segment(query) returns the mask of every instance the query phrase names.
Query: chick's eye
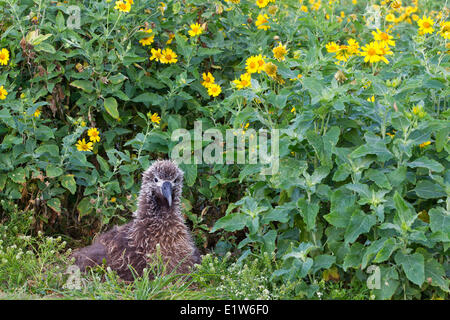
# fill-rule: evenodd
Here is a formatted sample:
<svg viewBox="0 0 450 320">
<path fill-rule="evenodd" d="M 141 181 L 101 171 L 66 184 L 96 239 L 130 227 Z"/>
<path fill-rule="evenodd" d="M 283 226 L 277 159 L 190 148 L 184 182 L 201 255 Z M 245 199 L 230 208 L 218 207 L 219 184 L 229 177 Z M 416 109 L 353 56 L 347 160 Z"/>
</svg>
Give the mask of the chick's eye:
<svg viewBox="0 0 450 320">
<path fill-rule="evenodd" d="M 158 182 L 158 180 L 155 176 L 154 181 L 154 182 Z"/>
<path fill-rule="evenodd" d="M 178 183 L 179 182 L 179 178 L 176 178 L 174 181 L 174 183 Z"/>
</svg>

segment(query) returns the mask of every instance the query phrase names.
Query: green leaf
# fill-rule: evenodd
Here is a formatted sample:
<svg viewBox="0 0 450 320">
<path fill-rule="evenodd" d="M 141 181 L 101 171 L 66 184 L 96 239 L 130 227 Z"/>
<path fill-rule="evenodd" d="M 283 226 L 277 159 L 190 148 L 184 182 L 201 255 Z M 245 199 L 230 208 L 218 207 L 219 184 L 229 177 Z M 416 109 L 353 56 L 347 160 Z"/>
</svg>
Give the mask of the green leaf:
<svg viewBox="0 0 450 320">
<path fill-rule="evenodd" d="M 444 197 L 447 195 L 444 189 L 439 185 L 429 180 L 422 180 L 417 183 L 417 184 L 415 189 L 412 190 L 416 192 L 416 193 L 418 197 L 426 199 L 432 199 Z"/>
<path fill-rule="evenodd" d="M 434 232 L 441 232 L 444 234 L 450 235 L 450 215 L 442 208 L 433 208 L 429 211 L 430 223 L 430 229 Z"/>
<path fill-rule="evenodd" d="M 331 199 L 331 204 L 330 213 L 324 216 L 327 221 L 335 227 L 346 228 L 354 210 L 355 210 L 355 204 L 356 198 L 354 194 L 338 189 L 332 194 Z"/>
<path fill-rule="evenodd" d="M 62 176 L 60 179 L 61 185 L 67 189 L 73 194 L 75 194 L 76 190 L 76 183 L 73 174 L 69 174 Z"/>
<path fill-rule="evenodd" d="M 373 215 L 368 215 L 364 214 L 361 210 L 357 209 L 353 212 L 344 235 L 344 239 L 346 244 L 354 242 L 360 234 L 367 233 L 376 222 L 376 217 Z"/>
<path fill-rule="evenodd" d="M 388 190 L 392 189 L 392 187 L 388 180 L 386 176 L 382 171 L 373 169 L 371 169 L 371 168 L 367 170 L 365 174 L 367 179 L 368 179 L 375 182 L 377 186 L 381 188 L 388 189 Z"/>
<path fill-rule="evenodd" d="M 413 168 L 420 167 L 429 169 L 430 171 L 441 172 L 444 170 L 444 167 L 438 162 L 432 159 L 428 158 L 424 156 L 414 161 L 407 164 L 409 167 Z"/>
<path fill-rule="evenodd" d="M 396 214 L 399 218 L 401 222 L 401 227 L 402 229 L 406 229 L 406 227 L 410 227 L 416 218 L 417 216 L 411 207 L 401 196 L 396 190 L 393 198 L 396 210 Z"/>
<path fill-rule="evenodd" d="M 405 254 L 399 250 L 394 258 L 397 264 L 401 265 L 408 279 L 416 285 L 421 286 L 425 280 L 424 258 L 422 254 L 418 253 L 410 254 Z"/>
<path fill-rule="evenodd" d="M 22 167 L 18 167 L 20 168 L 17 168 L 12 172 L 8 175 L 13 182 L 18 183 L 25 183 L 26 181 L 26 172 L 24 168 Z"/>
<path fill-rule="evenodd" d="M 325 254 L 324 255 L 320 255 L 315 257 L 314 259 L 314 263 L 312 271 L 314 273 L 321 269 L 328 269 L 336 262 L 336 258 L 337 257 Z"/>
<path fill-rule="evenodd" d="M 105 109 L 108 113 L 110 115 L 115 119 L 119 119 L 119 113 L 117 108 L 118 106 L 116 99 L 113 97 L 109 97 L 104 100 L 104 105 Z"/>
<path fill-rule="evenodd" d="M 232 213 L 228 214 L 216 221 L 215 225 L 213 227 L 210 232 L 212 233 L 220 229 L 224 229 L 226 231 L 233 232 L 238 230 L 242 230 L 245 226 L 246 227 L 250 220 L 250 216 L 246 214 L 239 212 L 235 213 Z"/>
<path fill-rule="evenodd" d="M 81 89 L 84 91 L 88 93 L 92 93 L 94 91 L 94 87 L 91 81 L 87 80 L 76 80 L 72 82 L 71 81 L 70 85 L 77 88 Z"/>
<path fill-rule="evenodd" d="M 310 231 L 314 230 L 316 227 L 316 217 L 318 213 L 319 209 L 319 205 L 318 201 L 312 202 L 308 202 L 305 198 L 301 198 L 297 201 L 297 205 L 300 211 L 300 213 L 304 220 L 306 224 L 307 230 Z"/>
<path fill-rule="evenodd" d="M 184 179 L 186 183 L 186 185 L 190 187 L 193 186 L 197 178 L 197 165 L 195 164 L 188 164 L 180 163 L 179 165 L 180 169 L 184 172 Z"/>
<path fill-rule="evenodd" d="M 80 219 L 84 216 L 89 215 L 87 214 L 91 213 L 94 208 L 90 201 L 90 199 L 91 198 L 85 197 L 78 203 L 77 207 L 79 214 L 79 219 Z"/>
<path fill-rule="evenodd" d="M 450 292 L 449 287 L 449 281 L 450 281 L 446 276 L 444 268 L 439 262 L 432 258 L 430 258 L 430 259 L 426 261 L 424 266 L 425 270 L 425 276 L 426 280 L 431 279 L 431 285 L 440 287 L 442 290 L 448 293 Z"/>
<path fill-rule="evenodd" d="M 61 202 L 59 198 L 54 198 L 47 200 L 47 206 L 49 207 L 57 213 L 61 213 Z"/>
<path fill-rule="evenodd" d="M 163 100 L 163 98 L 155 93 L 146 92 L 137 96 L 132 99 L 133 102 L 141 102 L 146 104 L 147 105 L 160 105 Z"/>
<path fill-rule="evenodd" d="M 384 242 L 383 246 L 376 255 L 374 260 L 372 261 L 375 263 L 380 263 L 388 260 L 392 254 L 398 247 L 398 245 L 395 239 L 396 238 L 389 238 Z"/>
<path fill-rule="evenodd" d="M 52 178 L 58 177 L 58 176 L 62 175 L 64 171 L 62 169 L 51 164 L 49 164 L 46 169 L 46 173 L 47 177 Z"/>
</svg>

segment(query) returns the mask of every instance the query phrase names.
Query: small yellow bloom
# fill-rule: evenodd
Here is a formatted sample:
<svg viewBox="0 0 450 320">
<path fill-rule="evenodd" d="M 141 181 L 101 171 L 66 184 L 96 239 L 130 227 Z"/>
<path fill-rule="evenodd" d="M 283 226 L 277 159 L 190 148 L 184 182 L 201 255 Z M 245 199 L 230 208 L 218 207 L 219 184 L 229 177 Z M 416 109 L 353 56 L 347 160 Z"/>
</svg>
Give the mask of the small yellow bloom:
<svg viewBox="0 0 450 320">
<path fill-rule="evenodd" d="M 163 56 L 160 58 L 160 62 L 164 64 L 170 63 L 174 63 L 178 62 L 176 53 L 174 52 L 169 48 L 162 50 L 161 55 Z"/>
<path fill-rule="evenodd" d="M 4 48 L 0 50 L 0 64 L 2 65 L 6 65 L 8 63 L 9 59 L 9 51 L 6 49 Z"/>
<path fill-rule="evenodd" d="M 379 47 L 379 43 L 375 41 L 374 41 L 361 48 L 362 49 L 361 54 L 361 56 L 365 56 L 364 61 L 365 62 L 374 63 L 380 61 L 382 56 L 382 52 Z"/>
<path fill-rule="evenodd" d="M 296 108 L 295 107 L 291 107 L 293 108 L 289 111 L 292 113 L 295 113 L 296 112 Z"/>
<path fill-rule="evenodd" d="M 270 29 L 270 26 L 268 24 L 269 17 L 265 14 L 263 15 L 259 14 L 256 21 L 255 20 L 255 25 L 256 25 L 258 29 L 266 30 Z"/>
<path fill-rule="evenodd" d="M 306 13 L 308 12 L 308 7 L 304 5 L 302 5 L 300 9 L 302 11 Z"/>
<path fill-rule="evenodd" d="M 216 84 L 213 84 L 209 86 L 208 90 L 208 94 L 211 96 L 216 97 L 220 94 L 222 90 L 220 86 Z"/>
<path fill-rule="evenodd" d="M 420 18 L 417 22 L 419 26 L 419 33 L 422 34 L 432 34 L 434 30 L 433 26 L 434 24 L 434 20 L 430 18 L 432 17 L 426 17 L 424 14 L 421 20 Z"/>
<path fill-rule="evenodd" d="M 40 116 L 41 112 L 41 111 L 39 108 L 37 109 L 36 110 L 33 114 L 34 117 L 36 118 Z"/>
<path fill-rule="evenodd" d="M 88 133 L 87 133 L 90 138 L 90 141 L 95 142 L 99 142 L 100 140 L 99 132 L 97 128 L 90 128 L 89 130 L 88 128 Z"/>
<path fill-rule="evenodd" d="M 215 83 L 215 79 L 211 73 L 209 71 L 207 74 L 205 73 L 202 74 L 202 77 L 204 81 L 201 84 L 206 88 L 207 88 L 211 85 Z"/>
<path fill-rule="evenodd" d="M 139 40 L 139 44 L 140 43 L 144 46 L 151 45 L 154 41 L 154 35 L 150 35 L 149 37 L 143 38 Z M 151 34 L 154 31 L 151 29 L 140 29 L 140 31 Z"/>
<path fill-rule="evenodd" d="M 162 56 L 161 49 L 157 49 L 157 50 L 153 48 L 151 50 L 152 56 L 148 59 L 152 60 L 150 61 L 154 60 L 158 62 L 160 62 L 162 58 Z"/>
<path fill-rule="evenodd" d="M 112 197 L 110 200 L 110 202 L 115 203 L 116 201 L 116 197 Z"/>
<path fill-rule="evenodd" d="M 277 74 L 277 66 L 271 62 L 265 63 L 264 70 L 268 76 L 272 78 L 276 78 Z"/>
<path fill-rule="evenodd" d="M 368 98 L 367 97 L 367 101 L 371 102 L 375 102 L 375 98 L 374 95 L 372 96 Z"/>
<path fill-rule="evenodd" d="M 191 37 L 194 37 L 198 35 L 202 34 L 203 30 L 202 26 L 198 23 L 194 23 L 196 24 L 191 24 L 190 27 L 191 28 L 188 32 Z"/>
<path fill-rule="evenodd" d="M 279 61 L 284 61 L 285 59 L 285 55 L 287 54 L 288 50 L 287 50 L 285 45 L 282 45 L 281 43 L 271 51 L 273 52 L 275 58 Z"/>
<path fill-rule="evenodd" d="M 395 41 L 393 40 L 393 36 L 389 35 L 387 32 L 383 32 L 377 28 L 377 32 L 373 31 L 372 32 L 373 37 L 374 35 L 374 40 L 378 41 L 382 44 L 384 45 L 386 44 L 390 46 L 395 46 Z"/>
<path fill-rule="evenodd" d="M 114 9 L 119 10 L 119 11 L 127 13 L 128 12 L 131 10 L 131 5 L 128 1 L 124 1 L 120 0 L 115 2 L 115 6 Z"/>
<path fill-rule="evenodd" d="M 239 90 L 247 87 L 251 87 L 251 74 L 247 73 L 245 73 L 240 75 L 240 79 L 237 79 L 233 80 L 233 82 L 236 86 L 237 90 L 238 88 Z"/>
<path fill-rule="evenodd" d="M 8 95 L 8 93 L 4 88 L 4 86 L 0 86 L 0 100 L 5 100 L 7 95 Z"/>
<path fill-rule="evenodd" d="M 247 72 L 251 74 L 253 73 L 260 72 L 260 66 L 259 64 L 256 56 L 250 56 L 246 61 L 246 68 Z"/>
<path fill-rule="evenodd" d="M 266 7 L 269 2 L 269 0 L 256 0 L 256 3 L 259 8 L 263 8 Z"/>
<path fill-rule="evenodd" d="M 427 146 L 431 144 L 431 141 L 427 141 L 419 145 L 420 148 L 425 148 L 423 147 Z"/>
<path fill-rule="evenodd" d="M 149 116 L 151 117 L 149 117 L 152 123 L 160 124 L 160 122 L 161 118 L 159 117 L 157 113 L 153 113 L 153 114 Z"/>
<path fill-rule="evenodd" d="M 91 151 L 93 148 L 93 143 L 91 142 L 86 143 L 85 139 L 83 138 L 82 140 L 78 140 L 76 146 L 78 151 Z"/>
</svg>

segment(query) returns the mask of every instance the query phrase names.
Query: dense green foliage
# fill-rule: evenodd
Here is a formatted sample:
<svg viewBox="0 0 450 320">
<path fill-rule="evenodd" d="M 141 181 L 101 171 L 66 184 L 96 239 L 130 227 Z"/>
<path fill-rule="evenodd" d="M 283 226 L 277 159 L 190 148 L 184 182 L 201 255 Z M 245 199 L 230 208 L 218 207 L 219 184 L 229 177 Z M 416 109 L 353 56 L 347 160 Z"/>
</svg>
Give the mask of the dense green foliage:
<svg viewBox="0 0 450 320">
<path fill-rule="evenodd" d="M 276 285 L 270 294 L 255 297 L 314 297 L 325 281 L 340 280 L 346 287 L 358 288 L 376 298 L 449 298 L 450 195 L 448 39 L 439 23 L 446 21 L 449 10 L 439 1 L 404 2 L 398 9 L 389 1 L 375 8 L 370 5 L 379 1 L 302 1 L 272 1 L 260 9 L 253 1 L 169 1 L 165 3 L 135 0 L 128 13 L 114 9 L 114 1 L 72 1 L 0 0 L 0 50 L 6 47 L 10 56 L 6 64 L 0 65 L 0 86 L 8 93 L 0 101 L 0 222 L 9 224 L 19 212 L 31 211 L 32 230 L 18 228 L 18 234 L 40 231 L 78 240 L 88 238 L 113 223 L 127 220 L 135 209 L 141 174 L 154 159 L 167 157 L 178 141 L 171 141 L 172 132 L 181 127 L 193 131 L 194 121 L 201 121 L 204 129 L 280 129 L 280 171 L 273 175 L 260 175 L 262 164 L 230 165 L 181 165 L 185 173 L 183 209 L 200 248 L 215 248 L 216 254 L 238 249 L 240 261 L 269 254 L 270 267 L 254 268 L 270 276 L 261 280 L 261 286 Z M 396 43 L 386 61 L 365 62 L 359 51 L 339 62 L 326 46 L 330 42 L 346 43 L 353 38 L 362 46 L 372 41 L 376 27 L 391 33 Z M 265 70 L 251 74 L 251 86 L 238 89 L 233 81 L 246 71 L 246 59 L 258 55 L 277 68 L 272 73 Z M 414 13 L 434 17 L 434 33 L 420 35 Z M 0 281 L 17 270 L 12 254 L 1 259 Z M 173 49 L 178 61 L 150 60 L 152 49 Z M 368 290 L 366 285 L 371 265 L 377 266 L 381 276 L 380 288 Z M 210 71 L 222 92 L 216 96 L 207 90 L 202 75 Z M 79 139 L 90 140 L 89 128 L 97 128 L 100 139 L 82 152 Z M 74 14 L 69 5 L 80 6 L 81 28 L 67 27 Z M 258 14 L 267 14 L 269 30 L 257 28 Z M 204 29 L 199 36 L 189 36 L 190 25 L 198 22 Z M 50 241 L 44 252 L 60 252 L 62 248 Z M 280 41 L 287 51 L 279 57 L 273 53 Z M 145 47 L 140 41 L 149 37 L 148 28 L 152 28 L 153 42 Z M 34 247 L 32 237 L 22 250 Z M 394 14 L 398 19 L 388 22 L 387 14 Z M 12 281 L 23 285 L 24 278 Z"/>
</svg>

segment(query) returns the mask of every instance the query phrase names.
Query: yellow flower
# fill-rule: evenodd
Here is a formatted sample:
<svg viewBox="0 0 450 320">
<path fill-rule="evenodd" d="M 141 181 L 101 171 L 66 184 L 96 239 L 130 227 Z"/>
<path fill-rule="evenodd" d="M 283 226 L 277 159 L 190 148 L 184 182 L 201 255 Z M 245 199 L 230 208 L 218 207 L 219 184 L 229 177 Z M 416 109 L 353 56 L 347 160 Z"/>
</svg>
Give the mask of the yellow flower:
<svg viewBox="0 0 450 320">
<path fill-rule="evenodd" d="M 221 92 L 222 91 L 220 86 L 216 84 L 213 84 L 208 87 L 208 93 L 210 96 L 217 97 Z"/>
<path fill-rule="evenodd" d="M 9 51 L 6 49 L 4 48 L 0 50 L 0 64 L 2 65 L 6 65 L 8 63 L 9 59 Z"/>
<path fill-rule="evenodd" d="M 368 98 L 367 97 L 367 101 L 371 102 L 375 102 L 375 98 L 374 95 L 372 96 Z"/>
<path fill-rule="evenodd" d="M 387 13 L 385 20 L 388 22 L 395 22 L 396 20 L 396 18 L 394 14 L 393 13 L 389 13 L 388 15 Z"/>
<path fill-rule="evenodd" d="M 424 14 L 421 20 L 420 18 L 417 22 L 419 26 L 419 33 L 422 34 L 432 34 L 434 30 L 433 28 L 434 20 L 430 18 L 432 17 L 426 17 Z"/>
<path fill-rule="evenodd" d="M 93 148 L 93 143 L 91 142 L 86 143 L 84 138 L 83 140 L 78 140 L 76 146 L 78 151 L 91 151 Z"/>
<path fill-rule="evenodd" d="M 174 33 L 170 33 L 169 36 L 169 38 L 166 42 L 167 45 L 171 44 L 171 43 L 175 37 L 175 34 Z"/>
<path fill-rule="evenodd" d="M 114 9 L 116 9 L 122 12 L 129 12 L 131 8 L 131 4 L 127 1 L 124 1 L 120 0 L 115 2 L 115 6 Z"/>
<path fill-rule="evenodd" d="M 256 25 L 258 29 L 267 30 L 271 28 L 269 27 L 271 26 L 267 25 L 269 21 L 268 22 L 269 17 L 265 14 L 263 15 L 259 14 L 256 21 L 255 20 L 255 25 Z"/>
<path fill-rule="evenodd" d="M 389 35 L 387 32 L 383 32 L 381 31 L 377 28 L 377 32 L 373 31 L 372 32 L 373 37 L 374 35 L 374 40 L 379 41 L 382 45 L 386 44 L 390 46 L 395 46 L 395 41 L 393 40 L 393 36 Z"/>
<path fill-rule="evenodd" d="M 202 34 L 203 30 L 202 26 L 198 23 L 194 23 L 196 24 L 191 24 L 190 27 L 191 28 L 188 32 L 191 37 L 194 37 L 198 35 Z"/>
<path fill-rule="evenodd" d="M 88 128 L 88 133 L 87 133 L 90 138 L 90 141 L 95 142 L 99 142 L 100 140 L 99 132 L 97 128 L 90 128 L 89 130 Z"/>
<path fill-rule="evenodd" d="M 379 43 L 379 45 L 378 47 L 380 51 L 380 60 L 381 60 L 387 64 L 390 62 L 386 59 L 385 55 L 393 55 L 393 53 L 389 47 L 385 44 Z"/>
<path fill-rule="evenodd" d="M 247 72 L 251 74 L 253 73 L 260 72 L 260 66 L 256 57 L 257 56 L 250 56 L 246 61 L 246 68 Z"/>
<path fill-rule="evenodd" d="M 269 0 L 256 0 L 256 3 L 259 8 L 263 8 L 266 7 L 269 2 Z"/>
<path fill-rule="evenodd" d="M 264 70 L 269 77 L 274 78 L 277 76 L 277 66 L 271 62 L 265 63 Z"/>
<path fill-rule="evenodd" d="M 237 79 L 233 80 L 233 82 L 236 86 L 237 90 L 238 88 L 239 90 L 247 87 L 251 87 L 251 74 L 247 73 L 245 73 L 240 75 L 240 79 Z"/>
<path fill-rule="evenodd" d="M 0 86 L 0 100 L 2 100 L 6 99 L 6 97 L 8 93 L 4 88 L 4 86 Z"/>
<path fill-rule="evenodd" d="M 302 11 L 306 13 L 308 12 L 308 7 L 304 5 L 302 5 L 300 9 Z"/>
<path fill-rule="evenodd" d="M 258 70 L 257 72 L 259 73 L 264 70 L 265 61 L 263 60 L 267 57 L 263 57 L 260 53 L 259 55 L 254 57 L 254 58 L 258 65 Z"/>
<path fill-rule="evenodd" d="M 158 62 L 160 62 L 162 58 L 162 56 L 161 49 L 157 49 L 157 50 L 153 48 L 151 50 L 152 56 L 148 59 L 152 60 L 150 61 L 154 60 Z"/>
<path fill-rule="evenodd" d="M 144 46 L 151 45 L 154 41 L 154 35 L 151 35 L 151 36 L 144 38 L 140 39 L 139 42 L 140 43 Z M 140 29 L 140 31 L 151 34 L 154 31 L 151 29 Z"/>
<path fill-rule="evenodd" d="M 292 113 L 295 113 L 296 112 L 296 108 L 295 107 L 291 107 L 293 108 L 289 111 Z"/>
<path fill-rule="evenodd" d="M 423 147 L 427 146 L 431 144 L 431 141 L 427 141 L 419 145 L 420 148 L 425 148 Z"/>
<path fill-rule="evenodd" d="M 153 113 L 153 114 L 149 116 L 149 117 L 152 122 L 153 123 L 160 124 L 160 122 L 161 118 L 159 117 L 157 113 Z"/>
<path fill-rule="evenodd" d="M 116 201 L 116 197 L 112 197 L 110 200 L 110 202 L 115 203 Z"/>
<path fill-rule="evenodd" d="M 206 88 L 207 88 L 215 82 L 215 78 L 213 76 L 209 71 L 207 74 L 205 73 L 202 74 L 202 77 L 204 81 L 201 84 Z"/>
<path fill-rule="evenodd" d="M 346 50 L 348 55 L 350 56 L 359 54 L 359 44 L 356 40 L 351 38 L 352 39 L 347 40 L 347 46 Z"/>
<path fill-rule="evenodd" d="M 280 43 L 279 45 L 272 50 L 275 58 L 279 61 L 284 61 L 285 59 L 285 54 L 286 56 L 288 49 L 287 51 L 285 44 L 284 46 Z"/>
<path fill-rule="evenodd" d="M 37 118 L 38 117 L 40 116 L 41 112 L 41 111 L 38 107 L 38 110 L 37 108 L 33 114 L 33 116 Z"/>
<path fill-rule="evenodd" d="M 338 52 L 340 50 L 340 46 L 338 45 L 334 42 L 331 42 L 327 44 L 326 45 L 327 52 L 332 53 Z"/>
<path fill-rule="evenodd" d="M 176 53 L 174 52 L 169 48 L 162 50 L 161 55 L 160 62 L 165 64 L 168 63 L 174 63 L 178 62 Z"/>
<path fill-rule="evenodd" d="M 374 41 L 361 48 L 362 49 L 361 56 L 365 56 L 364 62 L 374 63 L 380 61 L 382 52 L 379 48 L 379 44 L 375 41 Z"/>
<path fill-rule="evenodd" d="M 441 28 L 439 32 L 437 33 L 439 34 L 445 39 L 449 40 L 450 38 L 450 21 L 444 21 L 440 23 Z"/>
</svg>

